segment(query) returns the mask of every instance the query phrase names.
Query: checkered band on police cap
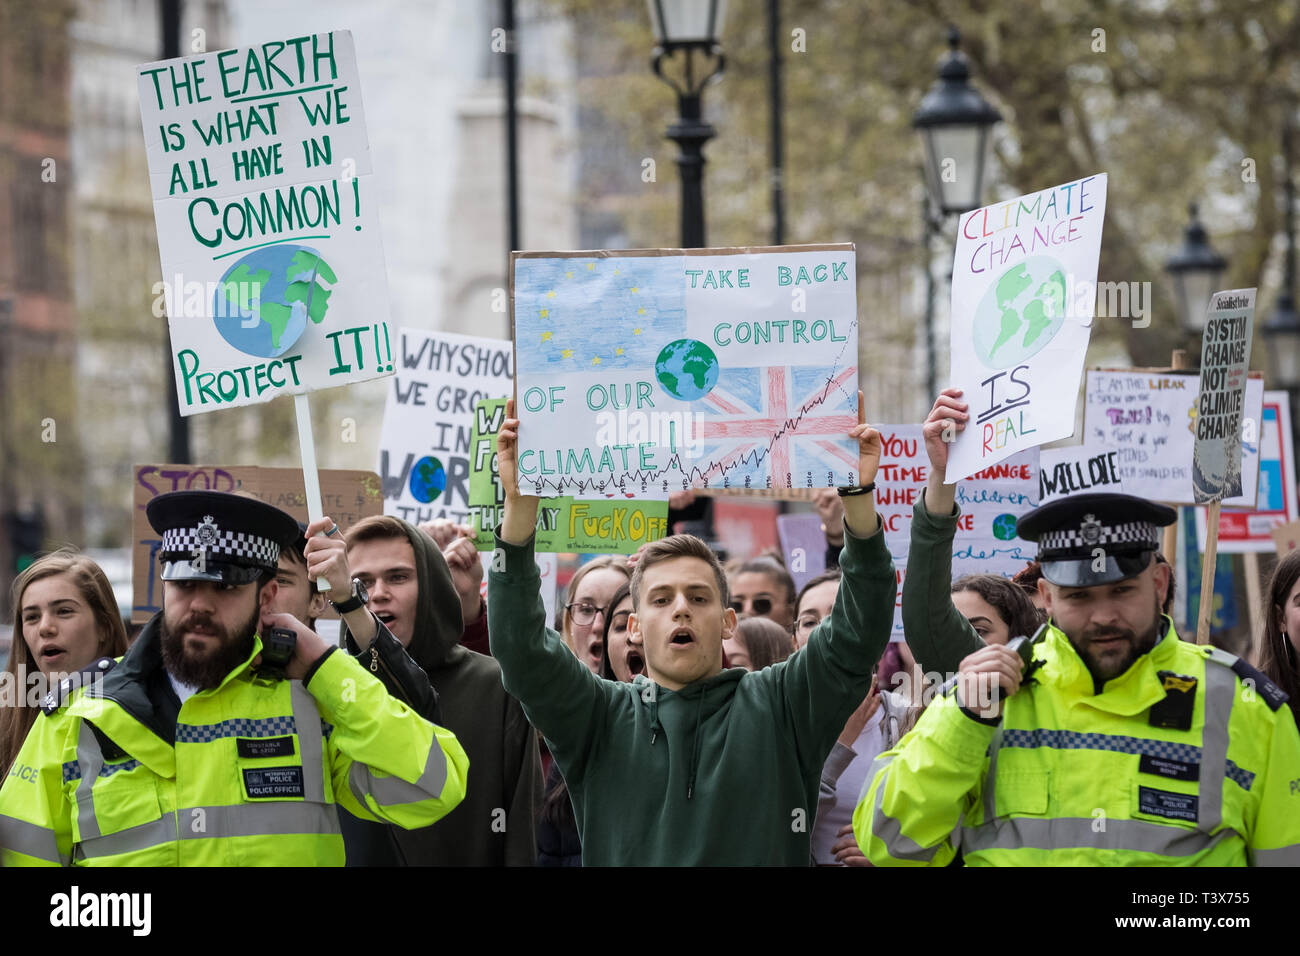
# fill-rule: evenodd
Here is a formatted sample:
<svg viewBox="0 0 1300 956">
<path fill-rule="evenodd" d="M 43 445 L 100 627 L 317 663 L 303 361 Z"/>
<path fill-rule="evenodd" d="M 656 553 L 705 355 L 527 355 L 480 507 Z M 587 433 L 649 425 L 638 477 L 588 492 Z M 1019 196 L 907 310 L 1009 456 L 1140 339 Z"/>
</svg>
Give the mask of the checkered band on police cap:
<svg viewBox="0 0 1300 956">
<path fill-rule="evenodd" d="M 1160 537 L 1156 525 L 1150 522 L 1138 521 L 1109 525 L 1104 525 L 1088 514 L 1078 527 L 1067 529 L 1042 532 L 1038 539 L 1040 555 L 1062 552 L 1085 550 L 1096 547 L 1118 547 L 1123 550 L 1154 550 L 1160 547 Z"/>
<path fill-rule="evenodd" d="M 196 526 L 163 531 L 161 549 L 163 553 L 178 553 L 189 556 L 202 551 L 219 558 L 223 556 L 230 560 L 273 568 L 277 565 L 281 547 L 271 539 L 244 532 L 230 532 L 217 530 L 209 519 Z"/>
</svg>

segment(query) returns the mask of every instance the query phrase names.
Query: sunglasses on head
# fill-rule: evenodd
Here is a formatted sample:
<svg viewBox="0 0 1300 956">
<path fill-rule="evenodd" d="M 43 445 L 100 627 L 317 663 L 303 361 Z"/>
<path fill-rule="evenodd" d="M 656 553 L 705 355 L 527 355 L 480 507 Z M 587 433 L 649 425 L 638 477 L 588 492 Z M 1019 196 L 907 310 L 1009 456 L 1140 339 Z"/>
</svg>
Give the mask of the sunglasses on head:
<svg viewBox="0 0 1300 956">
<path fill-rule="evenodd" d="M 770 598 L 764 597 L 756 597 L 749 603 L 755 615 L 762 616 L 767 614 L 773 609 L 773 602 Z M 745 610 L 745 602 L 733 599 L 728 606 L 739 614 Z"/>
</svg>

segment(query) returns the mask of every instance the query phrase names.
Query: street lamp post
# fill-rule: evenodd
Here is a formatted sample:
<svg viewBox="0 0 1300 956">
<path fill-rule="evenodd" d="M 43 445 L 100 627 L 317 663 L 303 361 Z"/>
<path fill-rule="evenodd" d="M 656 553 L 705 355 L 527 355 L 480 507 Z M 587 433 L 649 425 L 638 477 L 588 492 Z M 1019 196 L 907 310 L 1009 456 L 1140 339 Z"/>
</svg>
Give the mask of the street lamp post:
<svg viewBox="0 0 1300 956">
<path fill-rule="evenodd" d="M 969 60 L 959 49 L 960 33 L 951 25 L 946 36 L 950 51 L 939 61 L 936 81 L 923 98 L 913 116 L 912 126 L 921 134 L 925 159 L 924 174 L 928 195 L 923 207 L 923 252 L 928 281 L 925 318 L 927 385 L 927 400 L 937 395 L 936 369 L 936 348 L 933 331 L 934 284 L 931 267 L 932 237 L 941 232 L 943 216 L 968 212 L 981 205 L 990 148 L 992 127 L 1002 119 L 1001 114 L 970 83 Z"/>
<path fill-rule="evenodd" d="M 1181 324 L 1186 331 L 1199 337 L 1204 331 L 1210 297 L 1220 282 L 1228 262 L 1211 247 L 1205 230 L 1198 217 L 1197 203 L 1190 203 L 1189 208 L 1189 223 L 1185 231 L 1183 247 L 1166 262 L 1166 270 L 1173 278 Z"/>
<path fill-rule="evenodd" d="M 668 128 L 666 135 L 678 144 L 680 151 L 677 160 L 682 183 L 681 220 L 681 244 L 684 249 L 705 247 L 703 184 L 703 145 L 716 134 L 714 128 L 702 120 L 701 103 L 703 87 L 722 72 L 725 61 L 718 42 L 718 32 L 725 13 L 725 0 L 647 0 L 656 44 L 651 58 L 654 73 L 678 93 L 679 120 Z M 679 52 L 683 59 L 682 78 L 679 82 L 664 72 L 665 61 L 672 59 Z"/>
</svg>

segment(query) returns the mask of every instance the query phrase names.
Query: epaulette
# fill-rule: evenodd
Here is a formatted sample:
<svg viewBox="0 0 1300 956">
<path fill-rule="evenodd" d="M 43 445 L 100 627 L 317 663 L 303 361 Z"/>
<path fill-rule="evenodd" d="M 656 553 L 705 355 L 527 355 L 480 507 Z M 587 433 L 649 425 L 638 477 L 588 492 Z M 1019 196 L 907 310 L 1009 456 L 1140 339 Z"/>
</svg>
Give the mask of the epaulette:
<svg viewBox="0 0 1300 956">
<path fill-rule="evenodd" d="M 112 657 L 102 657 L 81 671 L 67 676 L 50 690 L 43 698 L 40 705 L 42 712 L 47 716 L 53 715 L 65 706 L 73 692 L 108 672 L 117 663 Z"/>
<path fill-rule="evenodd" d="M 1266 675 L 1250 664 L 1244 659 L 1216 647 L 1211 647 L 1207 655 L 1208 659 L 1231 669 L 1239 678 L 1257 691 L 1271 710 L 1276 711 L 1289 700 L 1289 695 Z"/>
</svg>

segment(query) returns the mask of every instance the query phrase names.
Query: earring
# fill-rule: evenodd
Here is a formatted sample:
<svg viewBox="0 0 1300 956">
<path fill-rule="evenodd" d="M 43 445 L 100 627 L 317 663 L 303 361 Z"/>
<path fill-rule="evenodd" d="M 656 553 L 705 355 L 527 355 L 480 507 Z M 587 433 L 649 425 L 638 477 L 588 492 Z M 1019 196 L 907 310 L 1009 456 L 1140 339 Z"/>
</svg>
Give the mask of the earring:
<svg viewBox="0 0 1300 956">
<path fill-rule="evenodd" d="M 1283 630 L 1281 637 L 1286 657 L 1289 664 L 1292 669 L 1297 669 L 1296 652 L 1287 633 Z"/>
</svg>

